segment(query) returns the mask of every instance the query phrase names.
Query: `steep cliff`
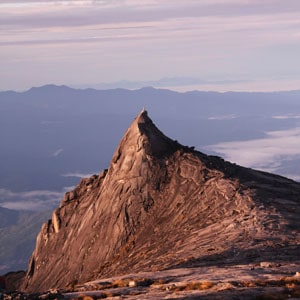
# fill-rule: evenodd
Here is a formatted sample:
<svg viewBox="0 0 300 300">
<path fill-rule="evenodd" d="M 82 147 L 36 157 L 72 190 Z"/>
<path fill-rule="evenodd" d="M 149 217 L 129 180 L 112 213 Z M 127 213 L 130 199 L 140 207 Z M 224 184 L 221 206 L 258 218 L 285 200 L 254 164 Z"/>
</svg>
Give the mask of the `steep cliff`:
<svg viewBox="0 0 300 300">
<path fill-rule="evenodd" d="M 178 266 L 236 262 L 247 260 L 281 258 L 284 254 L 299 258 L 299 220 L 300 184 L 282 177 L 237 166 L 216 157 L 203 154 L 168 138 L 155 126 L 144 110 L 137 117 L 126 132 L 113 156 L 109 169 L 87 179 L 83 179 L 73 191 L 66 193 L 59 207 L 53 212 L 52 219 L 43 225 L 37 239 L 36 247 L 30 261 L 27 274 L 21 289 L 28 292 L 44 291 L 52 288 L 62 288 L 94 279 L 134 271 L 159 270 Z"/>
</svg>

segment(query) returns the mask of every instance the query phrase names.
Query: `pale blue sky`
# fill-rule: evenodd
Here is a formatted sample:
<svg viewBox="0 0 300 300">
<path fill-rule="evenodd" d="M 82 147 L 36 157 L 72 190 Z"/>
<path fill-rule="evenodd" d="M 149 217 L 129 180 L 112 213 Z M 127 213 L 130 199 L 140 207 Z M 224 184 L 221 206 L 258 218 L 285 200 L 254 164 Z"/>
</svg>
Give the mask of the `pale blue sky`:
<svg viewBox="0 0 300 300">
<path fill-rule="evenodd" d="M 0 90 L 21 90 L 50 83 L 74 86 L 95 86 L 104 82 L 116 82 L 121 80 L 151 82 L 164 78 L 175 78 L 174 83 L 169 86 L 174 89 L 227 90 L 281 90 L 300 89 L 300 0 L 294 0 L 157 0 L 71 0 L 65 1 L 1 0 L 0 8 Z M 199 79 L 199 83 L 194 79 L 190 85 L 183 81 L 181 88 L 180 79 L 185 77 Z"/>
</svg>

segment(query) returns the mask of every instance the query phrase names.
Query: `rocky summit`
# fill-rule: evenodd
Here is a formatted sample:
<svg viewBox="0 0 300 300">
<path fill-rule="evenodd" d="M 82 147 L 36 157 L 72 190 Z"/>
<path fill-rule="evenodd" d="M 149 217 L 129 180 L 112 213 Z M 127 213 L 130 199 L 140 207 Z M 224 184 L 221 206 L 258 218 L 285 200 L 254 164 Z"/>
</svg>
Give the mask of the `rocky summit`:
<svg viewBox="0 0 300 300">
<path fill-rule="evenodd" d="M 275 175 L 235 165 L 215 156 L 209 156 L 185 146 L 167 137 L 153 124 L 146 111 L 142 111 L 129 127 L 117 148 L 108 169 L 87 179 L 83 179 L 73 191 L 66 193 L 59 206 L 52 214 L 52 219 L 44 224 L 37 238 L 36 247 L 31 257 L 26 276 L 20 289 L 27 293 L 43 292 L 52 289 L 64 289 L 93 280 L 136 272 L 150 272 L 188 268 L 245 264 L 266 261 L 280 263 L 300 260 L 300 183 Z"/>
</svg>

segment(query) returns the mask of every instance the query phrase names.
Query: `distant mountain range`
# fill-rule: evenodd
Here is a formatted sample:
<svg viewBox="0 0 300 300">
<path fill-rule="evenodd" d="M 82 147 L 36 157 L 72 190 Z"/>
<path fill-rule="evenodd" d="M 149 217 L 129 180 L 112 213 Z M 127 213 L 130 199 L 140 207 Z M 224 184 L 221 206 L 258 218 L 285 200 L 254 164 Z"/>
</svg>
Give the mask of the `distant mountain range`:
<svg viewBox="0 0 300 300">
<path fill-rule="evenodd" d="M 243 165 L 269 171 L 300 180 L 300 136 L 300 91 L 268 93 L 222 93 L 197 91 L 181 93 L 163 89 L 157 89 L 149 87 L 136 90 L 116 89 L 106 90 L 84 89 L 75 89 L 64 86 L 48 85 L 31 89 L 21 93 L 12 91 L 0 92 L 0 163 L 0 205 L 5 211 L 6 218 L 1 227 L 0 244 L 5 245 L 3 232 L 9 232 L 21 215 L 33 214 L 32 211 L 46 212 L 56 207 L 65 192 L 71 190 L 82 177 L 88 177 L 108 167 L 112 153 L 122 136 L 126 127 L 140 110 L 145 107 L 161 129 L 169 136 L 206 153 L 220 155 L 229 160 Z M 5 271 L 27 266 L 24 259 L 19 265 L 9 264 L 3 259 L 5 250 L 0 251 L 0 265 L 7 266 Z M 40 229 L 41 221 L 36 217 L 35 233 Z M 11 239 L 16 241 L 17 237 L 12 234 Z"/>
</svg>

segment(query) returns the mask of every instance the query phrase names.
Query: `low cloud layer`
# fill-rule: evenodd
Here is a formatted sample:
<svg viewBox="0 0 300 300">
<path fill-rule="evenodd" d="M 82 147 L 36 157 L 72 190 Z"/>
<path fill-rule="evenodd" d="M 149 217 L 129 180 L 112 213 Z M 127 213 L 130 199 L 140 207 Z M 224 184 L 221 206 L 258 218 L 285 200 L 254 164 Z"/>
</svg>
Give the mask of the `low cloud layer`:
<svg viewBox="0 0 300 300">
<path fill-rule="evenodd" d="M 18 192 L 3 188 L 0 188 L 0 206 L 8 209 L 17 210 L 40 211 L 51 210 L 58 206 L 65 193 L 74 189 L 74 186 L 63 187 L 60 191 L 41 190 L 37 190 Z M 91 173 L 75 172 L 71 172 L 60 175 L 64 177 L 84 178 L 88 178 L 94 174 L 97 174 L 97 172 Z M 57 157 L 62 151 L 62 149 L 59 149 L 50 156 Z"/>
<path fill-rule="evenodd" d="M 237 118 L 237 116 L 233 114 L 229 115 L 227 115 L 213 116 L 208 118 L 208 120 L 231 120 Z"/>
<path fill-rule="evenodd" d="M 72 173 L 66 173 L 61 175 L 61 176 L 66 177 L 84 178 L 88 178 L 95 174 L 99 173 L 98 172 L 90 173 L 74 172 L 70 172 Z"/>
<path fill-rule="evenodd" d="M 10 190 L 6 189 L 0 189 L 0 206 L 10 209 L 15 210 L 20 210 L 39 211 L 50 210 L 57 206 L 62 198 L 65 192 L 70 190 L 74 187 L 66 187 L 61 191 L 36 190 L 24 192 L 14 192 Z"/>
<path fill-rule="evenodd" d="M 225 159 L 243 166 L 249 167 L 275 173 L 279 170 L 283 170 L 285 162 L 295 159 L 300 159 L 300 127 L 290 129 L 266 132 L 266 138 L 243 141 L 237 141 L 220 143 L 212 145 L 206 147 L 207 150 L 215 152 L 220 155 Z M 300 174 L 281 174 L 297 180 L 300 178 Z"/>
<path fill-rule="evenodd" d="M 275 119 L 283 120 L 292 119 L 300 119 L 300 115 L 296 114 L 289 114 L 287 115 L 277 115 L 272 117 Z"/>
</svg>

